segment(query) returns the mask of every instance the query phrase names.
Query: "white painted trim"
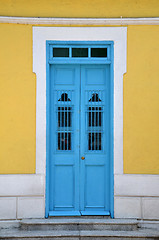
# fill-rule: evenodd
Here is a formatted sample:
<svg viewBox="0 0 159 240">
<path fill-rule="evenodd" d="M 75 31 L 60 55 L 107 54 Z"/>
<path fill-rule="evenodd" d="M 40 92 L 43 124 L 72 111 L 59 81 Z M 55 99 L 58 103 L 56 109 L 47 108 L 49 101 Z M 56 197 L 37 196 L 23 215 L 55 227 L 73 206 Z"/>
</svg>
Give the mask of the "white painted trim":
<svg viewBox="0 0 159 240">
<path fill-rule="evenodd" d="M 36 104 L 36 173 L 45 174 L 46 158 L 46 40 L 73 41 L 114 41 L 114 108 L 114 174 L 123 174 L 123 75 L 126 71 L 127 42 L 127 27 L 93 27 L 95 28 L 87 27 L 33 27 L 33 70 L 37 76 L 37 95 Z"/>
<path fill-rule="evenodd" d="M 60 25 L 121 25 L 119 26 L 126 25 L 159 25 L 159 18 L 121 18 L 123 17 L 119 18 L 47 18 L 27 17 L 16 17 L 0 16 L 0 23 L 7 23 L 26 24 L 37 24 Z"/>
</svg>

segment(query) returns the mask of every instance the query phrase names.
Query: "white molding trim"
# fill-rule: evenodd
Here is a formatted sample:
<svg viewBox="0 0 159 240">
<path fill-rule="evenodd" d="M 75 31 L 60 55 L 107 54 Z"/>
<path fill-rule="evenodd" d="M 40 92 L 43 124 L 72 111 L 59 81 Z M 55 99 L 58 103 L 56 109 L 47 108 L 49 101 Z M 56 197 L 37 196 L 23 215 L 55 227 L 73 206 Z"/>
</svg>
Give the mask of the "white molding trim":
<svg viewBox="0 0 159 240">
<path fill-rule="evenodd" d="M 6 23 L 25 24 L 36 24 L 58 25 L 121 25 L 119 26 L 126 25 L 159 25 L 159 19 L 158 17 L 150 18 L 121 18 L 123 17 L 117 18 L 52 18 L 24 17 L 16 17 L 4 16 L 0 16 L 0 23 Z"/>
<path fill-rule="evenodd" d="M 33 70 L 36 74 L 37 78 L 36 111 L 36 173 L 41 174 L 45 174 L 46 158 L 46 40 L 71 41 L 114 41 L 114 174 L 123 174 L 123 75 L 126 71 L 127 58 L 127 27 L 84 27 L 33 27 Z"/>
</svg>

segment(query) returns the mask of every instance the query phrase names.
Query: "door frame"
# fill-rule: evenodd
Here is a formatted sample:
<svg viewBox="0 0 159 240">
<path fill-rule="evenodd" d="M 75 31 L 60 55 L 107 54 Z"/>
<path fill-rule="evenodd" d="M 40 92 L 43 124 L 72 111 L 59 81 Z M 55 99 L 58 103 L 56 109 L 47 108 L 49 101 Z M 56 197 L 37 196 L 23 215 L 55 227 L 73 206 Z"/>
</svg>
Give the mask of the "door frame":
<svg viewBox="0 0 159 240">
<path fill-rule="evenodd" d="M 105 65 L 110 65 L 109 71 L 110 70 L 109 78 L 110 84 L 110 117 L 109 115 L 110 123 L 110 157 L 109 162 L 110 170 L 109 168 L 110 174 L 109 198 L 110 204 L 110 214 L 113 219 L 114 215 L 114 165 L 113 167 L 114 161 L 114 126 L 113 122 L 114 116 L 114 70 L 113 72 L 114 66 L 114 41 L 46 41 L 46 137 L 46 193 L 46 197 L 45 195 L 46 200 L 45 217 L 53 216 L 49 214 L 49 204 L 50 182 L 50 138 L 49 134 L 50 132 L 50 95 L 51 97 L 50 88 L 50 71 L 51 65 L 58 64 L 77 64 L 81 65 L 84 64 L 91 65 L 95 64 L 100 65 L 100 64 Z M 65 47 L 69 48 L 76 47 L 94 47 L 98 48 L 103 47 L 107 47 L 107 58 L 70 58 L 72 57 L 66 58 L 53 58 L 53 47 Z"/>
<path fill-rule="evenodd" d="M 118 189 L 119 185 L 118 182 L 119 176 L 123 176 L 123 76 L 126 72 L 127 62 L 127 27 L 104 27 L 85 26 L 77 27 L 79 26 L 71 27 L 73 26 L 55 27 L 49 27 L 33 26 L 33 71 L 36 75 L 36 174 L 40 177 L 41 181 L 39 181 L 38 186 L 41 191 L 41 195 L 43 199 L 47 194 L 45 186 L 46 176 L 46 158 L 47 154 L 46 143 L 47 134 L 46 129 L 47 122 L 46 115 L 47 110 L 46 101 L 46 95 L 47 91 L 46 86 L 46 40 L 61 41 L 113 41 L 114 43 L 114 113 L 113 125 L 114 125 L 114 186 L 114 207 L 111 214 L 113 218 L 115 209 L 116 212 L 116 207 L 118 203 Z"/>
</svg>

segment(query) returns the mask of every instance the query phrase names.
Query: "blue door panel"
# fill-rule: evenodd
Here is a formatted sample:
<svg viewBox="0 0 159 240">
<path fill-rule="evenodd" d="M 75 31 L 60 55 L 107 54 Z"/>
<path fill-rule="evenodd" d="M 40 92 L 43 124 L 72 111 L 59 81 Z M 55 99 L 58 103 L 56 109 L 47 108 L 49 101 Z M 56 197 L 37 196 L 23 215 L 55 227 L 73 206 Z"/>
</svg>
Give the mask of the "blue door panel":
<svg viewBox="0 0 159 240">
<path fill-rule="evenodd" d="M 109 212 L 109 145 L 109 110 L 109 79 L 108 75 L 109 67 L 108 65 L 82 65 L 81 68 L 81 144 L 81 156 L 85 156 L 85 160 L 81 162 L 81 171 L 80 175 L 81 183 L 81 190 L 80 194 L 81 200 L 81 206 L 82 214 L 88 214 L 92 215 L 93 211 L 95 215 L 104 215 L 104 213 Z"/>
<path fill-rule="evenodd" d="M 85 68 L 85 79 L 86 83 L 85 81 L 85 86 L 89 86 L 90 85 L 94 86 L 99 85 L 105 85 L 105 68 L 98 66 L 98 70 L 96 66 L 94 69 L 94 65 L 90 68 Z M 98 77 L 98 82 L 97 79 L 97 75 Z"/>
<path fill-rule="evenodd" d="M 99 208 L 103 210 L 104 212 L 105 200 L 104 191 L 103 191 L 105 183 L 104 179 L 105 177 L 104 167 L 102 165 L 100 166 L 95 165 L 91 166 L 92 165 L 86 165 L 85 170 L 85 179 L 84 179 L 86 184 L 85 187 L 85 207 L 89 209 L 90 208 L 94 208 L 98 209 Z"/>
<path fill-rule="evenodd" d="M 55 166 L 55 177 L 54 182 L 55 180 L 54 192 L 55 190 L 54 199 L 54 206 L 55 210 L 59 210 L 58 209 L 62 210 L 67 210 L 68 208 L 73 209 L 74 207 L 74 180 L 75 182 L 74 175 L 74 171 L 73 166 L 59 165 L 57 166 Z"/>
<path fill-rule="evenodd" d="M 110 134 L 110 101 L 110 86 L 109 65 L 103 64 L 104 65 L 55 64 L 50 67 L 50 126 L 50 167 L 49 211 L 49 216 L 90 215 L 110 215 L 110 188 L 109 190 L 110 182 L 109 162 L 110 156 L 109 150 Z"/>
<path fill-rule="evenodd" d="M 51 82 L 50 80 L 51 88 L 51 93 L 50 91 L 51 99 L 51 109 L 50 146 L 51 144 L 50 151 L 51 160 L 50 167 L 50 204 L 49 208 L 50 210 L 49 215 L 79 215 L 79 190 L 78 192 L 79 184 L 79 131 L 76 130 L 79 128 L 79 93 L 80 71 L 80 65 L 62 65 L 51 65 Z"/>
</svg>

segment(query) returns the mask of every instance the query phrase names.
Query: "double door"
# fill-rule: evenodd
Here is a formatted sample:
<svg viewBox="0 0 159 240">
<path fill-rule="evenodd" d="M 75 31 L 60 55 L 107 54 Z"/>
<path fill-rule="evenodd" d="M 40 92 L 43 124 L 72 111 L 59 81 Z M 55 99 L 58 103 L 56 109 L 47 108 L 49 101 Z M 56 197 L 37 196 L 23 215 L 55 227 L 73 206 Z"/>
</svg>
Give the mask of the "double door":
<svg viewBox="0 0 159 240">
<path fill-rule="evenodd" d="M 109 65 L 105 64 L 101 65 L 59 64 L 52 64 L 50 68 L 50 143 L 49 183 L 49 215 L 52 216 L 64 215 L 62 216 L 77 215 L 110 215 L 110 161 L 110 106 L 110 72 Z"/>
</svg>

